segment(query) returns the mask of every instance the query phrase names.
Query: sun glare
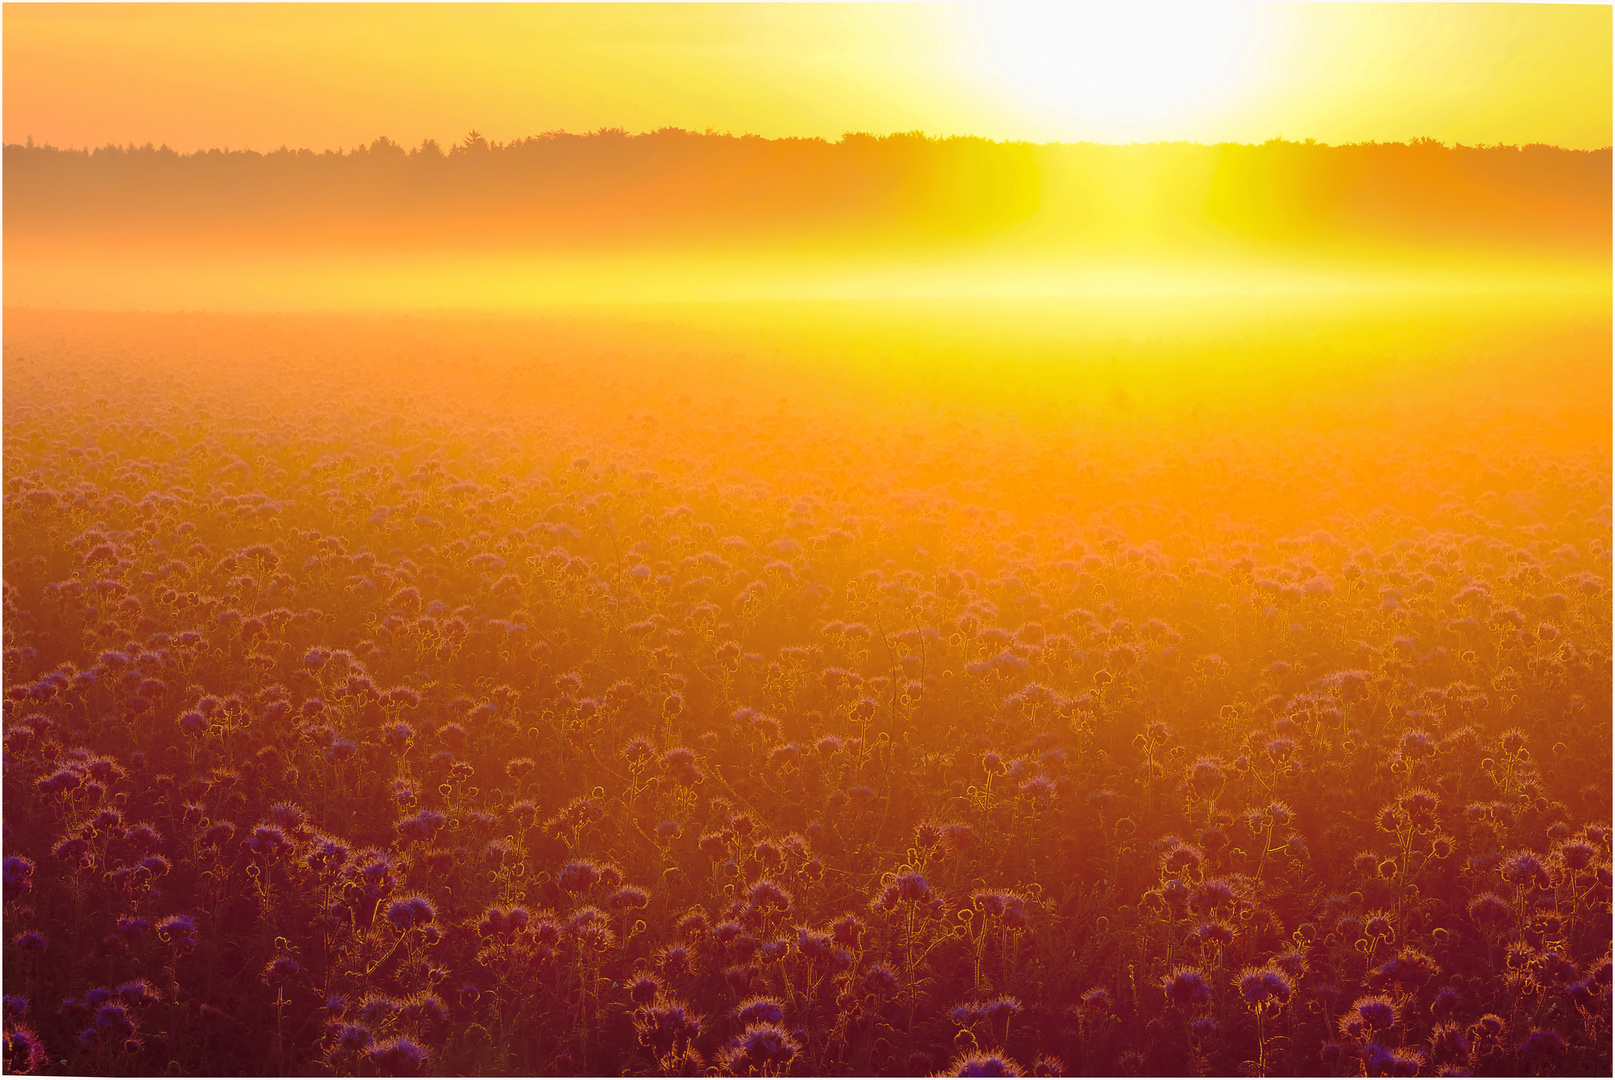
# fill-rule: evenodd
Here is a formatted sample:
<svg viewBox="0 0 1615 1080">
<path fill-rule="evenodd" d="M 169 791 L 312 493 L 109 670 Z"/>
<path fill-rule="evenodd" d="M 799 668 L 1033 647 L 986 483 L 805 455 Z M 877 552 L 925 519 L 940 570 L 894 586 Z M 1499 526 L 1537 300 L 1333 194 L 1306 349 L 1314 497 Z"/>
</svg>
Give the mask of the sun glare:
<svg viewBox="0 0 1615 1080">
<path fill-rule="evenodd" d="M 1095 140 L 1118 141 L 1184 137 L 1194 123 L 1229 107 L 1258 87 L 1264 73 L 1274 21 L 1252 5 L 1205 3 L 1014 3 L 972 6 L 960 13 L 961 48 L 978 80 L 1003 92 L 1012 108 Z"/>
</svg>

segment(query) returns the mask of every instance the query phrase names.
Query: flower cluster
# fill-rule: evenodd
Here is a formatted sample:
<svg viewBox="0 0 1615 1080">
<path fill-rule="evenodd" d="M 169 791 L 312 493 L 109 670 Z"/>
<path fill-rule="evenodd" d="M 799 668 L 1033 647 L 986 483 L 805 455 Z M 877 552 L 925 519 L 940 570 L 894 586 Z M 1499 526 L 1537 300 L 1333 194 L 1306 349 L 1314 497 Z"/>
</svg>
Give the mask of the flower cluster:
<svg viewBox="0 0 1615 1080">
<path fill-rule="evenodd" d="M 779 402 L 778 383 L 754 374 L 695 379 L 671 357 L 621 356 L 529 326 L 428 346 L 383 325 L 315 347 L 283 326 L 109 318 L 15 348 L 8 338 L 5 468 L 5 1070 L 83 1073 L 871 1075 L 1603 1073 L 1611 1067 L 1609 458 L 1526 430 L 1435 446 L 1409 433 L 1342 446 L 1303 430 L 1199 443 L 1147 425 L 1099 434 L 900 418 L 837 399 Z M 122 335 L 163 346 L 134 366 Z"/>
</svg>

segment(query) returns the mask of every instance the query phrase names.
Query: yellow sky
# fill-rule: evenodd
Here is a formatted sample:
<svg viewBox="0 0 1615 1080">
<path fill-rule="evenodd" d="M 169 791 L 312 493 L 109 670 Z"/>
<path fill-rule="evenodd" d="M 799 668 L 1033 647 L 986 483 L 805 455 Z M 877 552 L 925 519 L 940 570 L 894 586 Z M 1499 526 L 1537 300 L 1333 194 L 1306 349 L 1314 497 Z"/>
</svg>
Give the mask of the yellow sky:
<svg viewBox="0 0 1615 1080">
<path fill-rule="evenodd" d="M 411 146 L 427 136 L 451 144 L 473 128 L 498 141 L 559 129 L 684 127 L 776 136 L 838 137 L 843 131 L 906 131 L 1039 140 L 1257 142 L 1278 135 L 1333 143 L 1425 137 L 1471 144 L 1546 142 L 1583 149 L 1611 144 L 1611 8 L 1606 5 L 1329 4 L 661 5 L 62 5 L 7 3 L 4 8 L 4 138 L 77 146 L 153 141 L 186 151 L 201 148 L 349 147 L 385 135 Z"/>
</svg>

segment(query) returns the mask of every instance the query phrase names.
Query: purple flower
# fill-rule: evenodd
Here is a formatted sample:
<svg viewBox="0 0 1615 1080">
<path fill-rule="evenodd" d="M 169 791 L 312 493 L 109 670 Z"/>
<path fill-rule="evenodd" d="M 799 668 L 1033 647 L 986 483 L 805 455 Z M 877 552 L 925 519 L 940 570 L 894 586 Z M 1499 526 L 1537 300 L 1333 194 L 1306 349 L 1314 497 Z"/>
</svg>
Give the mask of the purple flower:
<svg viewBox="0 0 1615 1080">
<path fill-rule="evenodd" d="M 116 988 L 115 993 L 122 1001 L 131 1006 L 140 1006 L 153 1004 L 161 1000 L 161 993 L 147 980 L 142 978 L 125 982 Z"/>
<path fill-rule="evenodd" d="M 391 902 L 387 909 L 386 918 L 396 929 L 403 930 L 424 926 L 433 922 L 436 914 L 433 905 L 425 897 L 414 895 Z"/>
<path fill-rule="evenodd" d="M 764 997 L 752 997 L 742 1002 L 735 1010 L 735 1015 L 741 1024 L 747 1026 L 762 1024 L 781 1024 L 784 1017 L 784 1007 L 775 999 Z"/>
<path fill-rule="evenodd" d="M 282 829 L 277 826 L 266 824 L 257 825 L 246 841 L 246 845 L 250 851 L 261 858 L 272 859 L 291 847 L 290 843 Z"/>
<path fill-rule="evenodd" d="M 45 1066 L 47 1059 L 46 1047 L 31 1026 L 7 1021 L 4 1028 L 2 1045 L 4 1071 L 9 1074 L 23 1074 L 37 1072 Z"/>
<path fill-rule="evenodd" d="M 929 903 L 934 895 L 925 877 L 917 872 L 909 872 L 898 876 L 894 882 L 900 900 L 916 903 Z"/>
<path fill-rule="evenodd" d="M 648 906 L 650 899 L 649 895 L 645 890 L 635 886 L 626 886 L 609 895 L 606 899 L 607 906 L 617 910 L 641 909 Z"/>
<path fill-rule="evenodd" d="M 781 1073 L 801 1049 L 801 1041 L 777 1023 L 760 1023 L 749 1026 L 721 1055 L 721 1062 L 728 1071 L 737 1074 L 757 1072 Z"/>
<path fill-rule="evenodd" d="M 557 883 L 564 891 L 577 893 L 587 891 L 602 879 L 602 868 L 591 860 L 573 860 L 563 866 L 556 878 Z"/>
<path fill-rule="evenodd" d="M 218 848 L 229 842 L 234 837 L 236 829 L 235 825 L 228 821 L 220 821 L 212 824 L 204 832 L 200 840 L 202 846 Z"/>
<path fill-rule="evenodd" d="M 952 1061 L 945 1072 L 939 1075 L 958 1077 L 1019 1077 L 1024 1075 L 1019 1065 L 1012 1059 L 1000 1052 L 975 1052 L 961 1055 Z"/>
<path fill-rule="evenodd" d="M 356 1014 L 361 1022 L 370 1026 L 379 1026 L 388 1022 L 398 1013 L 399 1003 L 386 995 L 378 993 L 372 993 L 366 995 L 359 1004 Z"/>
<path fill-rule="evenodd" d="M 5 856 L 5 899 L 15 899 L 34 888 L 34 861 L 24 856 Z"/>
<path fill-rule="evenodd" d="M 135 1033 L 135 1024 L 126 1006 L 120 1002 L 109 1002 L 98 1007 L 93 1022 L 95 1031 L 113 1038 L 124 1038 Z"/>
<path fill-rule="evenodd" d="M 829 934 L 811 931 L 808 927 L 799 927 L 797 945 L 799 954 L 809 962 L 822 962 L 830 956 L 832 948 L 832 941 Z"/>
<path fill-rule="evenodd" d="M 441 999 L 432 993 L 421 993 L 412 997 L 404 1003 L 398 1012 L 398 1021 L 408 1024 L 437 1024 L 446 1021 L 448 1013 Z"/>
<path fill-rule="evenodd" d="M 747 911 L 752 913 L 775 911 L 786 913 L 791 910 L 793 903 L 792 895 L 772 880 L 763 877 L 753 884 L 747 893 Z"/>
<path fill-rule="evenodd" d="M 1341 1034 L 1347 1038 L 1356 1039 L 1364 1038 L 1368 1034 L 1388 1031 L 1397 1023 L 1400 1014 L 1396 1005 L 1389 998 L 1373 995 L 1358 998 L 1341 1018 L 1338 1025 Z"/>
<path fill-rule="evenodd" d="M 437 810 L 425 809 L 412 816 L 400 820 L 396 824 L 397 831 L 408 839 L 422 842 L 431 841 L 447 823 L 447 817 Z"/>
<path fill-rule="evenodd" d="M 1180 1008 L 1208 1005 L 1211 999 L 1211 987 L 1202 972 L 1196 969 L 1181 966 L 1176 968 L 1163 979 L 1162 987 L 1169 1001 Z"/>
<path fill-rule="evenodd" d="M 289 956 L 282 955 L 274 958 L 268 962 L 263 970 L 261 978 L 266 985 L 282 982 L 298 973 L 301 967 L 295 959 Z"/>
<path fill-rule="evenodd" d="M 652 1050 L 659 1060 L 674 1052 L 683 1052 L 702 1030 L 702 1018 L 681 1001 L 665 999 L 655 1004 L 634 1011 L 634 1022 L 639 1043 Z"/>
<path fill-rule="evenodd" d="M 985 1020 L 987 1015 L 980 1003 L 972 1002 L 958 1005 L 949 1010 L 949 1018 L 955 1024 L 961 1027 L 970 1027 Z"/>
<path fill-rule="evenodd" d="M 1260 1011 L 1272 1005 L 1281 1006 L 1289 1001 L 1295 989 L 1288 975 L 1274 968 L 1247 968 L 1237 976 L 1237 985 L 1241 996 L 1249 1008 Z"/>
<path fill-rule="evenodd" d="M 660 990 L 660 983 L 654 976 L 642 975 L 629 983 L 628 988 L 630 1000 L 639 1005 L 647 1005 L 652 1003 L 656 998 Z"/>
<path fill-rule="evenodd" d="M 408 1075 L 420 1072 L 430 1056 L 428 1049 L 407 1038 L 399 1037 L 371 1046 L 368 1052 L 369 1060 L 376 1069 L 385 1074 Z"/>
<path fill-rule="evenodd" d="M 1470 1048 L 1470 1043 L 1461 1025 L 1449 1022 L 1437 1025 L 1432 1030 L 1430 1036 L 1430 1050 L 1433 1060 L 1437 1062 L 1459 1062 L 1467 1058 Z"/>
<path fill-rule="evenodd" d="M 1111 997 L 1107 989 L 1103 987 L 1094 987 L 1083 993 L 1080 999 L 1081 1007 L 1084 1012 L 1094 1015 L 1101 1015 L 1109 1011 L 1111 1006 Z"/>
<path fill-rule="evenodd" d="M 871 966 L 864 974 L 861 984 L 865 992 L 881 997 L 886 997 L 896 993 L 900 985 L 898 977 L 891 967 L 883 963 L 878 963 Z"/>
<path fill-rule="evenodd" d="M 1516 1052 L 1521 1058 L 1536 1059 L 1548 1059 L 1561 1057 L 1568 1051 L 1566 1042 L 1555 1030 L 1534 1027 L 1516 1048 Z"/>
<path fill-rule="evenodd" d="M 996 1025 L 1001 1024 L 1007 1024 L 1012 1017 L 1022 1011 L 1023 1007 L 1018 998 L 1006 996 L 986 1002 L 983 1006 L 983 1012 L 987 1019 Z"/>
<path fill-rule="evenodd" d="M 1551 889 L 1551 880 L 1546 868 L 1541 860 L 1535 853 L 1528 851 L 1519 851 L 1505 858 L 1499 870 L 1504 881 L 1519 888 L 1530 888 Z"/>
</svg>

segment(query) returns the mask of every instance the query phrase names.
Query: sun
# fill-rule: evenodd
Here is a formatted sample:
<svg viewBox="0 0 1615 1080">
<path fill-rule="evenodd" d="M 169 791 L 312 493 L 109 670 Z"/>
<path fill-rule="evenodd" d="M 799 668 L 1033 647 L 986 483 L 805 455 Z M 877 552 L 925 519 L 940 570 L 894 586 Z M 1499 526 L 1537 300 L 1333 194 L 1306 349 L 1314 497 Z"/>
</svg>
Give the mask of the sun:
<svg viewBox="0 0 1615 1080">
<path fill-rule="evenodd" d="M 1112 141 L 1148 141 L 1188 137 L 1208 119 L 1228 110 L 1256 89 L 1265 74 L 1276 20 L 1259 6 L 1242 4 L 1148 3 L 1011 3 L 968 6 L 955 14 L 962 58 L 978 80 L 1006 99 L 1002 104 L 1040 132 L 1039 136 Z"/>
</svg>

